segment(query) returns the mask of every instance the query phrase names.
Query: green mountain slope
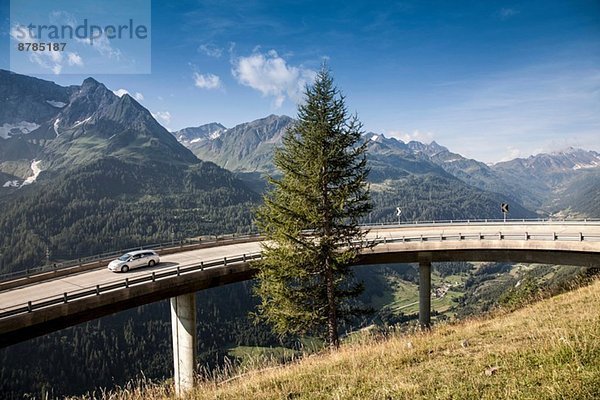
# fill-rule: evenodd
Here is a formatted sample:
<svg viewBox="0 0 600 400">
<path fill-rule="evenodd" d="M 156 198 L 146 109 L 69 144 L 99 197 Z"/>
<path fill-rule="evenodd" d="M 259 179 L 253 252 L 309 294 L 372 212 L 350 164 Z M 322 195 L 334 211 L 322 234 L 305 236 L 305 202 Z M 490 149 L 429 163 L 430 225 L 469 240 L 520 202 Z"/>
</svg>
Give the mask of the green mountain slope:
<svg viewBox="0 0 600 400">
<path fill-rule="evenodd" d="M 4 234 L 0 238 L 0 272 L 14 271 L 47 263 L 46 254 L 49 250 L 51 262 L 91 255 L 106 251 L 198 235 L 250 230 L 251 222 L 250 208 L 259 201 L 259 196 L 229 172 L 214 164 L 200 161 L 153 118 L 150 112 L 128 95 L 120 97 L 92 78 L 88 78 L 79 86 L 61 87 L 49 82 L 0 70 L 1 92 L 7 96 L 0 99 L 0 129 L 5 129 L 0 141 L 0 195 L 0 227 Z M 27 115 L 19 113 L 21 108 L 29 110 Z"/>
<path fill-rule="evenodd" d="M 554 213 L 562 211 L 574 206 L 582 214 L 589 217 L 600 217 L 593 207 L 586 206 L 582 208 L 576 204 L 586 199 L 577 200 L 577 196 L 573 196 L 573 191 L 577 191 L 585 178 L 587 186 L 597 186 L 600 182 L 600 153 L 573 148 L 565 150 L 548 154 L 542 153 L 526 158 L 520 158 L 495 164 L 492 169 L 506 181 L 511 183 L 512 187 L 518 192 L 527 197 L 531 206 L 542 208 L 545 213 Z M 567 199 L 572 199 L 573 203 L 568 203 Z"/>
<path fill-rule="evenodd" d="M 273 172 L 272 156 L 275 146 L 281 143 L 282 134 L 293 121 L 290 117 L 271 115 L 270 116 L 254 121 L 238 125 L 230 129 L 225 129 L 220 125 L 214 123 L 196 128 L 189 128 L 173 133 L 200 159 L 214 162 L 224 168 L 237 172 Z"/>
</svg>

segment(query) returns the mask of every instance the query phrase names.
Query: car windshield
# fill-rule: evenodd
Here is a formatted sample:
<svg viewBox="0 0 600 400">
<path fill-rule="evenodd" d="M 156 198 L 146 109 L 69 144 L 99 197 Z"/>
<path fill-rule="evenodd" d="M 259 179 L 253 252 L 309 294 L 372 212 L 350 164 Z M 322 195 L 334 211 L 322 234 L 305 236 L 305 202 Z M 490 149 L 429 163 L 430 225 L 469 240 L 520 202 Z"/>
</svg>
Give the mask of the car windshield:
<svg viewBox="0 0 600 400">
<path fill-rule="evenodd" d="M 118 260 L 123 261 L 127 261 L 130 257 L 130 255 L 129 254 L 126 254 L 122 255 L 122 256 L 118 258 Z"/>
</svg>

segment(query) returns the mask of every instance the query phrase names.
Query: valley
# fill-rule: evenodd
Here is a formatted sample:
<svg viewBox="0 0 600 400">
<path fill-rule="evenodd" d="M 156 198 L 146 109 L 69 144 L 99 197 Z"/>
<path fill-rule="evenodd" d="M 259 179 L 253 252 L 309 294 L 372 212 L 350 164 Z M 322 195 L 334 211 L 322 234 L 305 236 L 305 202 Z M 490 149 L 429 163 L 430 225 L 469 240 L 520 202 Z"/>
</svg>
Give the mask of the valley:
<svg viewBox="0 0 600 400">
<path fill-rule="evenodd" d="M 266 175 L 275 173 L 271 158 L 287 127 L 295 121 L 290 117 L 273 115 L 229 128 L 217 122 L 169 133 L 143 105 L 127 94 L 119 97 L 97 80 L 88 77 L 81 84 L 65 87 L 35 78 L 0 70 L 0 231 L 0 274 L 59 261 L 73 259 L 117 249 L 196 236 L 254 232 L 253 213 L 264 191 Z M 489 165 L 454 153 L 437 143 L 408 142 L 365 131 L 374 209 L 363 223 L 397 222 L 396 207 L 402 208 L 401 221 L 501 219 L 500 203 L 510 203 L 510 218 L 600 218 L 600 153 L 577 148 Z M 162 302 L 130 310 L 0 350 L 0 391 L 8 397 L 79 394 L 123 384 L 143 376 L 151 380 L 168 379 L 172 373 L 168 303 Z M 304 351 L 317 351 L 323 346 L 312 338 L 279 337 L 267 326 L 255 324 L 249 315 L 257 305 L 251 282 L 203 291 L 198 297 L 199 363 L 207 377 L 229 366 L 257 365 L 268 359 L 289 360 Z M 453 321 L 491 311 L 501 305 L 517 305 L 540 292 L 559 292 L 591 272 L 577 268 L 539 265 L 488 263 L 434 263 L 432 308 L 435 322 Z M 355 267 L 356 279 L 366 282 L 361 301 L 374 310 L 371 315 L 344 327 L 348 335 L 357 330 L 413 329 L 416 323 L 418 272 L 410 265 Z M 83 363 L 87 371 L 77 369 Z"/>
</svg>

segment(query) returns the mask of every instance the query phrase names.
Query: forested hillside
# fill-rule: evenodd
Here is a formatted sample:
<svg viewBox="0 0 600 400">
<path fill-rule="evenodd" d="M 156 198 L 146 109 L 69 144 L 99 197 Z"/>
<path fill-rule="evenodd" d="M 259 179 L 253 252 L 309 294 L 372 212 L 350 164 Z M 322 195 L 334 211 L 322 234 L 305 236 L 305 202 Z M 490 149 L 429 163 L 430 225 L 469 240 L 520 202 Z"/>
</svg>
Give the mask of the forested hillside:
<svg viewBox="0 0 600 400">
<path fill-rule="evenodd" d="M 10 130 L 0 140 L 0 170 L 6 182 L 0 188 L 0 227 L 4 234 L 0 238 L 0 272 L 7 272 L 129 247 L 207 234 L 245 232 L 251 227 L 251 208 L 261 198 L 232 174 L 214 164 L 200 161 L 153 118 L 150 112 L 127 94 L 120 97 L 92 78 L 86 78 L 80 86 L 62 87 L 49 82 L 0 70 L 1 127 Z"/>
<path fill-rule="evenodd" d="M 199 163 L 189 167 L 167 166 L 150 162 L 142 165 L 127 163 L 113 157 L 97 160 L 77 170 L 70 170 L 55 177 L 24 188 L 10 198 L 2 200 L 2 211 L 0 215 L 0 229 L 11 234 L 0 236 L 0 251 L 3 256 L 3 273 L 39 265 L 44 262 L 48 247 L 51 261 L 67 260 L 123 248 L 207 234 L 249 232 L 251 225 L 251 208 L 258 200 L 258 195 L 250 191 L 231 174 L 210 163 Z"/>
</svg>

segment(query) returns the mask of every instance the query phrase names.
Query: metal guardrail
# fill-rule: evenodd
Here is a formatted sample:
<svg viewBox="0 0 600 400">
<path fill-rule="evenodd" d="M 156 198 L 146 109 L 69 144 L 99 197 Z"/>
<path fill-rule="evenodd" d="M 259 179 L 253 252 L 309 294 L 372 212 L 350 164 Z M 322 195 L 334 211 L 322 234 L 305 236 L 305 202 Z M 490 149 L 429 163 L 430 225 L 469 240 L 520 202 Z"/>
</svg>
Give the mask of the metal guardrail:
<svg viewBox="0 0 600 400">
<path fill-rule="evenodd" d="M 495 232 L 493 233 L 474 233 L 464 234 L 460 233 L 454 234 L 425 235 L 415 236 L 405 236 L 393 238 L 382 237 L 375 238 L 375 244 L 382 244 L 404 242 L 446 241 L 481 240 L 529 240 L 552 241 L 585 241 L 600 242 L 600 235 L 583 235 L 582 233 L 574 234 L 558 234 L 554 232 L 548 234 L 540 233 L 518 232 L 503 233 L 501 232 Z"/>
<path fill-rule="evenodd" d="M 201 236 L 197 238 L 189 238 L 177 241 L 171 241 L 154 244 L 143 245 L 109 252 L 106 252 L 73 260 L 65 261 L 26 269 L 9 273 L 0 274 L 0 282 L 29 277 L 33 275 L 61 270 L 93 263 L 108 261 L 128 252 L 138 250 L 164 250 L 197 244 L 209 244 L 247 239 L 260 236 L 256 233 L 252 233 L 245 235 L 239 235 L 233 234 L 217 236 Z"/>
<path fill-rule="evenodd" d="M 260 236 L 256 232 L 243 235 L 230 234 L 222 235 L 201 236 L 194 238 L 188 238 L 176 241 L 173 240 L 154 244 L 143 245 L 94 255 L 66 261 L 26 269 L 9 273 L 0 274 L 0 282 L 27 277 L 37 274 L 55 271 L 96 262 L 100 262 L 107 261 L 128 252 L 138 250 L 156 250 L 174 248 L 188 245 L 240 240 Z M 429 226 L 443 224 L 451 224 L 455 225 L 464 224 L 474 224 L 478 223 L 499 224 L 537 223 L 552 224 L 557 223 L 566 224 L 600 224 L 600 219 L 591 218 L 579 220 L 551 219 L 470 219 L 448 220 L 414 221 L 389 222 L 385 223 L 369 223 L 361 225 L 367 228 L 382 227 Z"/>
<path fill-rule="evenodd" d="M 600 224 L 600 218 L 570 219 L 560 219 L 552 218 L 548 219 L 538 218 L 536 219 L 461 219 L 439 220 L 407 221 L 378 223 L 370 223 L 362 224 L 362 226 L 368 227 L 391 226 L 426 226 L 444 224 L 473 224 L 484 223 L 497 225 L 502 224 L 513 225 L 523 223 L 557 224 Z"/>
<path fill-rule="evenodd" d="M 30 301 L 12 306 L 9 310 L 0 313 L 0 319 L 20 314 L 31 312 L 35 310 L 83 298 L 100 295 L 104 293 L 112 291 L 159 280 L 175 276 L 179 276 L 208 269 L 227 266 L 231 264 L 256 260 L 262 258 L 261 253 L 252 253 L 239 256 L 213 260 L 189 266 L 178 266 L 157 272 L 155 271 L 145 275 L 132 278 L 127 277 L 120 281 L 116 282 L 111 282 L 104 285 L 97 285 L 84 288 L 62 294 L 40 299 L 36 302 Z"/>
<path fill-rule="evenodd" d="M 213 268 L 223 267 L 236 263 L 245 262 L 262 259 L 261 253 L 251 253 L 214 260 L 192 265 L 172 267 L 158 272 L 154 271 L 142 276 L 137 276 L 131 279 L 127 277 L 123 280 L 102 285 L 97 285 L 37 300 L 12 306 L 7 310 L 0 313 L 0 319 L 34 311 L 42 308 L 60 304 L 87 297 L 100 295 L 104 293 L 170 277 Z M 457 233 L 451 234 L 387 237 L 378 237 L 365 241 L 371 244 L 378 245 L 380 244 L 441 241 L 492 240 L 516 240 L 557 241 L 600 242 L 600 235 L 567 234 L 545 233 L 512 232 L 508 233 L 496 232 L 494 233 L 471 233 L 467 234 Z"/>
</svg>

